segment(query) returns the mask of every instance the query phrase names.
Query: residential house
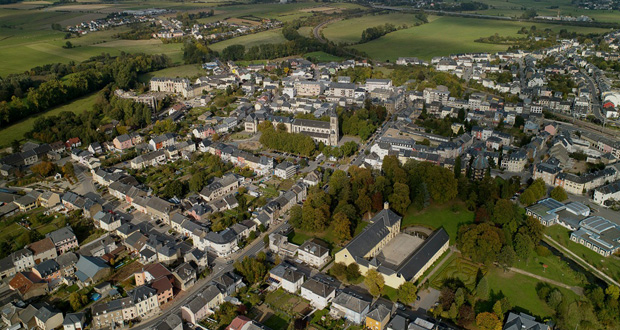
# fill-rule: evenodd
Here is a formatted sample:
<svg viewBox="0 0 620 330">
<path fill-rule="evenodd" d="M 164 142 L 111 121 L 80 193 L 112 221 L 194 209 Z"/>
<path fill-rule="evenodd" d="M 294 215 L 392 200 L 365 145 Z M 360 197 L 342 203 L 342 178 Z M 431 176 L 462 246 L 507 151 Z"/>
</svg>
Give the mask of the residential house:
<svg viewBox="0 0 620 330">
<path fill-rule="evenodd" d="M 127 297 L 119 299 L 101 303 L 95 305 L 91 308 L 92 320 L 92 327 L 96 329 L 115 327 L 118 325 L 124 325 L 125 321 L 136 319 L 136 310 L 131 297 Z"/>
<path fill-rule="evenodd" d="M 236 191 L 239 186 L 239 182 L 237 178 L 234 174 L 229 173 L 225 175 L 221 178 L 216 178 L 213 183 L 210 184 L 203 188 L 200 193 L 201 197 L 206 200 L 205 201 L 209 202 L 214 200 L 225 196 Z"/>
<path fill-rule="evenodd" d="M 276 166 L 275 169 L 275 173 L 274 171 L 275 176 L 279 177 L 283 179 L 288 179 L 293 177 L 296 173 L 296 166 L 288 161 L 284 161 Z"/>
<path fill-rule="evenodd" d="M 145 286 L 138 286 L 128 292 L 128 296 L 131 300 L 135 307 L 137 317 L 144 317 L 148 315 L 153 315 L 160 311 L 157 293 L 155 289 Z"/>
<path fill-rule="evenodd" d="M 346 320 L 355 324 L 362 324 L 365 320 L 367 314 L 368 314 L 371 302 L 368 301 L 360 297 L 345 292 L 341 292 L 332 300 L 332 304 L 330 310 L 330 316 L 337 318 L 345 318 Z"/>
<path fill-rule="evenodd" d="M 32 298 L 46 295 L 48 292 L 48 283 L 42 280 L 42 279 L 32 272 L 17 272 L 13 278 L 9 282 L 9 288 L 18 292 L 18 293 L 23 300 L 28 300 Z"/>
<path fill-rule="evenodd" d="M 32 256 L 35 264 L 38 264 L 46 260 L 55 259 L 58 255 L 56 247 L 54 243 L 50 237 L 45 238 L 40 240 L 36 242 L 29 244 L 26 248 L 32 251 Z"/>
<path fill-rule="evenodd" d="M 12 265 L 14 265 L 16 272 L 26 271 L 31 269 L 36 263 L 34 252 L 31 249 L 25 248 L 13 252 L 10 256 Z M 55 255 L 55 250 L 53 247 L 52 249 Z M 52 260 L 53 258 L 47 258 Z M 39 262 L 41 261 L 39 258 Z"/>
<path fill-rule="evenodd" d="M 121 219 L 114 214 L 107 212 L 99 211 L 93 216 L 93 220 L 95 227 L 100 228 L 109 232 L 114 231 L 121 226 Z"/>
<path fill-rule="evenodd" d="M 270 270 L 270 280 L 280 287 L 286 291 L 293 293 L 297 293 L 301 288 L 304 281 L 304 274 L 296 270 L 284 263 L 282 263 Z"/>
<path fill-rule="evenodd" d="M 45 235 L 52 240 L 55 246 L 58 253 L 62 254 L 78 247 L 78 241 L 76 236 L 73 231 L 73 230 L 70 226 L 66 226 L 62 228 Z"/>
<path fill-rule="evenodd" d="M 366 323 L 365 321 L 366 328 L 373 330 L 383 330 L 387 325 L 390 320 L 391 310 L 382 304 L 378 303 L 366 316 Z"/>
<path fill-rule="evenodd" d="M 510 311 L 503 326 L 502 330 L 551 330 L 550 326 L 541 322 L 537 322 L 535 317 L 529 315 L 522 312 L 518 314 L 511 312 Z"/>
<path fill-rule="evenodd" d="M 94 284 L 102 280 L 107 277 L 111 273 L 111 269 L 104 261 L 104 260 L 98 257 L 90 257 L 81 255 L 76 265 L 76 270 L 75 274 L 78 279 L 83 286 Z"/>
<path fill-rule="evenodd" d="M 197 279 L 196 271 L 189 263 L 185 262 L 176 267 L 173 272 L 174 280 L 174 286 L 181 290 L 186 291 L 194 285 Z"/>
<path fill-rule="evenodd" d="M 62 324 L 63 326 L 63 330 L 83 330 L 85 326 L 85 314 L 83 313 L 67 313 L 64 319 Z"/>
<path fill-rule="evenodd" d="M 32 272 L 45 281 L 49 283 L 56 282 L 60 278 L 61 274 L 60 267 L 58 263 L 54 260 L 47 260 L 33 267 Z"/>
<path fill-rule="evenodd" d="M 319 269 L 326 265 L 330 258 L 329 249 L 324 246 L 320 244 L 315 240 L 308 240 L 297 249 L 297 258 L 303 262 L 311 266 Z"/>
<path fill-rule="evenodd" d="M 55 329 L 61 326 L 63 322 L 63 313 L 46 304 L 45 304 L 39 308 L 35 316 L 36 323 L 39 329 L 44 330 L 50 330 Z"/>
<path fill-rule="evenodd" d="M 335 298 L 335 288 L 322 282 L 318 281 L 314 279 L 310 279 L 304 283 L 301 287 L 301 297 L 308 300 L 312 306 L 319 310 L 326 308 L 329 303 Z"/>
</svg>

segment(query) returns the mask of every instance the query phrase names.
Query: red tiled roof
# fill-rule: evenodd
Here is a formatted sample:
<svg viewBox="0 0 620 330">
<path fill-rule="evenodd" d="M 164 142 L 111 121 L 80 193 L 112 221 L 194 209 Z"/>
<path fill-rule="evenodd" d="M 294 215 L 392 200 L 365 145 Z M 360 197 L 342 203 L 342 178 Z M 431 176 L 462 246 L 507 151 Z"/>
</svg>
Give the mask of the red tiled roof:
<svg viewBox="0 0 620 330">
<path fill-rule="evenodd" d="M 52 240 L 48 237 L 47 237 L 43 239 L 33 243 L 27 246 L 27 248 L 33 251 L 34 255 L 36 255 L 53 249 L 54 250 L 56 249 L 55 245 Z"/>
</svg>

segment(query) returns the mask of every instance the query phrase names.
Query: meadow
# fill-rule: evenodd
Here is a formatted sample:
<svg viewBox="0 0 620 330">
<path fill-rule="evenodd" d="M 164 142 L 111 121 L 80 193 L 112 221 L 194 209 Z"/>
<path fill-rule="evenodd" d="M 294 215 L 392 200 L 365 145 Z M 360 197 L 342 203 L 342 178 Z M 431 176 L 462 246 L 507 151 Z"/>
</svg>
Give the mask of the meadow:
<svg viewBox="0 0 620 330">
<path fill-rule="evenodd" d="M 413 56 L 428 60 L 436 56 L 444 56 L 455 53 L 480 52 L 492 52 L 505 51 L 509 46 L 473 42 L 477 39 L 497 33 L 502 36 L 518 36 L 517 31 L 523 27 L 530 27 L 533 23 L 523 22 L 514 22 L 442 16 L 443 17 L 435 17 L 427 24 L 393 32 L 370 42 L 353 46 L 357 49 L 365 52 L 374 59 L 385 61 L 394 61 L 399 57 Z M 556 31 L 563 29 L 570 31 L 578 31 L 582 33 L 605 33 L 609 29 L 589 28 L 563 25 L 541 24 L 536 23 L 537 29 L 549 28 Z"/>
<path fill-rule="evenodd" d="M 359 42 L 363 31 L 367 28 L 382 25 L 389 23 L 398 26 L 406 25 L 409 26 L 413 26 L 418 20 L 416 19 L 414 14 L 398 13 L 388 13 L 390 14 L 370 15 L 343 20 L 332 23 L 326 26 L 322 31 L 325 37 L 331 41 L 338 43 L 342 42 L 349 43 L 355 43 Z"/>
<path fill-rule="evenodd" d="M 286 40 L 282 34 L 281 29 L 273 29 L 275 30 L 270 30 L 238 37 L 219 42 L 209 45 L 210 49 L 220 52 L 225 48 L 231 45 L 244 45 L 247 49 L 253 46 L 272 43 L 275 44 L 285 42 Z"/>
</svg>

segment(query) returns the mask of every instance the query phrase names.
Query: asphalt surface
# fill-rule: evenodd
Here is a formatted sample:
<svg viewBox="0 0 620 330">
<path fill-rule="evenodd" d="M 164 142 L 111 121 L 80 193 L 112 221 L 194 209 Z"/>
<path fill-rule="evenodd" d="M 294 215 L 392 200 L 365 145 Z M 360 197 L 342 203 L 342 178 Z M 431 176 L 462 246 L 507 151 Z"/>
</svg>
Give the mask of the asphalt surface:
<svg viewBox="0 0 620 330">
<path fill-rule="evenodd" d="M 238 252 L 227 260 L 217 259 L 216 260 L 213 266 L 214 271 L 208 276 L 200 280 L 189 290 L 183 293 L 183 298 L 173 300 L 172 304 L 164 311 L 156 317 L 146 320 L 138 325 L 134 326 L 133 329 L 150 329 L 159 322 L 169 315 L 180 313 L 180 308 L 194 298 L 196 294 L 204 290 L 212 279 L 222 275 L 225 273 L 234 270 L 233 263 L 227 264 L 231 260 L 235 261 L 242 259 L 247 256 L 253 256 L 264 249 L 264 244 L 263 239 L 264 235 L 269 235 L 269 233 L 279 230 L 286 224 L 282 223 L 262 235 L 256 239 L 240 253 Z"/>
</svg>

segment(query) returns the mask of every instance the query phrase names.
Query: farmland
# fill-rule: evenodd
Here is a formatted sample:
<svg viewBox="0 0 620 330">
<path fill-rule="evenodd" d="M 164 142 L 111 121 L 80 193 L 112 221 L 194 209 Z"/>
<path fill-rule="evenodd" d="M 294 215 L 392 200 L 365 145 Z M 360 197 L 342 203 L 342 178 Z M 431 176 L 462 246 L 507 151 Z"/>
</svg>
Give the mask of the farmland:
<svg viewBox="0 0 620 330">
<path fill-rule="evenodd" d="M 414 16 L 414 14 L 390 13 L 391 14 L 375 15 L 371 15 L 339 21 L 328 25 L 322 30 L 325 37 L 330 40 L 337 43 L 343 42 L 350 43 L 355 43 L 360 41 L 361 35 L 364 29 L 388 23 L 398 26 L 404 25 L 413 26 L 418 20 Z"/>
<path fill-rule="evenodd" d="M 502 36 L 517 36 L 517 31 L 522 27 L 530 27 L 533 23 L 523 22 L 513 22 L 467 18 L 451 17 L 445 16 L 441 17 L 433 17 L 430 23 L 390 33 L 378 39 L 363 44 L 352 46 L 357 49 L 365 52 L 371 57 L 378 60 L 393 61 L 402 56 L 414 56 L 428 60 L 436 56 L 443 56 L 455 53 L 478 52 L 492 52 L 505 51 L 508 46 L 502 45 L 479 43 L 474 42 L 477 38 L 489 36 L 496 33 Z M 540 24 L 536 24 L 538 29 L 550 28 L 557 31 L 564 29 L 571 31 L 577 30 L 582 33 L 603 33 L 608 29 L 578 27 L 561 25 Z"/>
<path fill-rule="evenodd" d="M 244 45 L 246 49 L 250 47 L 255 46 L 262 44 L 275 43 L 281 43 L 286 41 L 282 34 L 280 28 L 275 30 L 270 30 L 238 37 L 236 38 L 230 39 L 210 45 L 210 49 L 217 51 L 221 51 L 228 46 L 237 44 Z"/>
</svg>

